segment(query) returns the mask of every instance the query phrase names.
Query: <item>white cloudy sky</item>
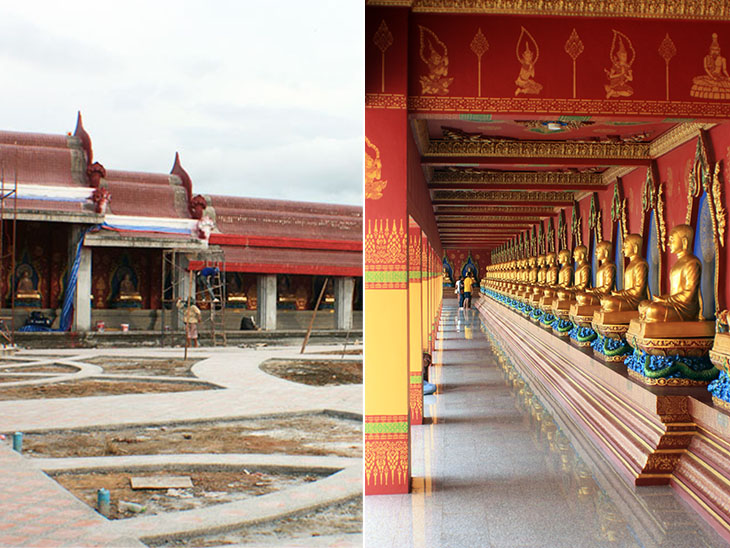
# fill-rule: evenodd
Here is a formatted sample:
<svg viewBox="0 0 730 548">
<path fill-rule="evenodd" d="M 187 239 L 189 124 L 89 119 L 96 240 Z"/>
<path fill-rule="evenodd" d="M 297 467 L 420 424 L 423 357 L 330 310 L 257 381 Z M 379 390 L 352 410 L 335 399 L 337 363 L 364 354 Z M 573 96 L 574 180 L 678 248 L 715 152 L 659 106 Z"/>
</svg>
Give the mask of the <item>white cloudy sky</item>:
<svg viewBox="0 0 730 548">
<path fill-rule="evenodd" d="M 364 1 L 360 0 L 153 0 L 26 1 L 0 3 L 0 129 L 62 134 L 74 129 L 77 110 L 81 110 L 85 127 L 92 138 L 95 156 L 108 169 L 169 172 L 177 150 L 193 180 L 195 192 L 352 204 L 362 203 L 362 177 Z"/>
</svg>

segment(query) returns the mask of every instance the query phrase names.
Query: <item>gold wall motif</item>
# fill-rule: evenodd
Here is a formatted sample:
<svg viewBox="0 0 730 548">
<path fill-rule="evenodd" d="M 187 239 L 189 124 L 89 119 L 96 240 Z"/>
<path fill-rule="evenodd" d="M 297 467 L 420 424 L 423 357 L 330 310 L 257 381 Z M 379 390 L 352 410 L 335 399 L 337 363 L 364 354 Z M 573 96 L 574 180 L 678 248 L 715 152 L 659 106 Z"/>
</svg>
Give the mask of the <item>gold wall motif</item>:
<svg viewBox="0 0 730 548">
<path fill-rule="evenodd" d="M 385 93 L 385 52 L 393 43 L 393 36 L 384 20 L 382 20 L 378 29 L 373 37 L 373 41 L 381 52 L 381 92 Z"/>
<path fill-rule="evenodd" d="M 382 192 L 387 185 L 387 180 L 382 179 L 382 162 L 380 156 L 379 148 L 372 143 L 366 136 L 365 139 L 365 182 L 364 186 L 365 198 L 375 200 L 382 198 Z"/>
<path fill-rule="evenodd" d="M 489 45 L 480 27 L 470 44 L 470 48 L 477 57 L 478 69 L 477 75 L 478 89 L 478 96 L 481 96 L 481 83 L 482 79 L 481 74 L 481 59 L 484 53 L 488 52 Z"/>
<path fill-rule="evenodd" d="M 448 94 L 448 88 L 455 79 L 452 77 L 448 77 L 448 67 L 449 63 L 447 46 L 441 41 L 435 33 L 428 28 L 418 24 L 419 31 L 420 45 L 419 52 L 422 60 L 428 68 L 429 73 L 420 77 L 420 81 L 422 89 L 422 94 L 443 95 Z"/>
</svg>

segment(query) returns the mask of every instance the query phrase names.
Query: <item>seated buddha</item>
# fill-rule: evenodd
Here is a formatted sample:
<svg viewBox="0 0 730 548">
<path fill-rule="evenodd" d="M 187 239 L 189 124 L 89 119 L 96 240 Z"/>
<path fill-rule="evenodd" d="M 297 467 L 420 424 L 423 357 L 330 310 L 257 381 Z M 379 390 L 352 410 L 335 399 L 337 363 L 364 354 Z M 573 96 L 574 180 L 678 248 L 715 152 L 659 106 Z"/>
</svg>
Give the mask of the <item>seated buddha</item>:
<svg viewBox="0 0 730 548">
<path fill-rule="evenodd" d="M 619 291 L 612 291 L 610 296 L 600 297 L 601 309 L 604 312 L 634 311 L 638 309 L 639 303 L 647 297 L 648 263 L 640 255 L 643 238 L 637 234 L 629 234 L 623 242 L 623 255 L 629 259 L 629 263 L 624 273 L 624 289 Z"/>
<path fill-rule="evenodd" d="M 137 304 L 141 302 L 142 298 L 131 278 L 130 273 L 125 273 L 122 279 L 119 283 L 119 289 L 117 301 L 131 305 Z"/>
<path fill-rule="evenodd" d="M 596 284 L 595 288 L 586 288 L 582 291 L 576 292 L 575 299 L 580 306 L 599 305 L 601 297 L 608 296 L 614 287 L 616 271 L 616 265 L 611 261 L 612 251 L 612 243 L 603 239 L 596 247 L 595 255 L 599 265 L 596 274 Z"/>
<path fill-rule="evenodd" d="M 15 299 L 21 301 L 38 301 L 41 299 L 41 295 L 34 286 L 31 276 L 31 271 L 29 267 L 25 267 L 22 271 L 21 277 L 18 281 L 16 289 Z"/>
<path fill-rule="evenodd" d="M 654 296 L 651 301 L 647 300 L 641 302 L 638 307 L 640 320 L 650 322 L 697 321 L 700 316 L 700 297 L 701 263 L 689 250 L 693 242 L 694 230 L 688 225 L 677 225 L 669 232 L 668 245 L 670 252 L 677 255 L 677 261 L 669 271 L 669 293 L 665 295 Z"/>
<path fill-rule="evenodd" d="M 557 257 L 556 253 L 552 252 L 547 254 L 546 258 L 547 270 L 545 280 L 545 285 L 543 289 L 543 299 L 541 300 L 541 304 L 546 302 L 553 298 L 554 298 L 558 284 L 559 267 L 557 265 Z"/>
<path fill-rule="evenodd" d="M 536 260 L 536 264 L 537 268 L 536 273 L 536 280 L 534 284 L 532 289 L 532 293 L 533 299 L 537 299 L 542 293 L 543 287 L 545 284 L 546 277 L 549 266 L 547 264 L 545 255 L 539 255 Z"/>
<path fill-rule="evenodd" d="M 560 288 L 557 292 L 557 296 L 559 300 L 563 300 L 572 298 L 572 293 L 568 290 L 572 287 L 574 271 L 571 259 L 571 252 L 567 249 L 562 249 L 558 255 L 558 259 L 561 265 L 562 265 L 558 275 L 558 285 Z M 576 254 L 578 249 L 576 248 Z"/>
</svg>

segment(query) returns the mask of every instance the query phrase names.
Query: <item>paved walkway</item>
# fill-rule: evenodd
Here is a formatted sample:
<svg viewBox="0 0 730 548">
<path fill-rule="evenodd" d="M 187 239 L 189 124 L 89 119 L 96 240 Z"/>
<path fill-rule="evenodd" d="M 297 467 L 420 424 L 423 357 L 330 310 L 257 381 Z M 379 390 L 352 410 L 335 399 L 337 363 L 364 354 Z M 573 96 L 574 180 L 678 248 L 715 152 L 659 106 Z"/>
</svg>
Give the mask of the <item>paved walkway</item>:
<svg viewBox="0 0 730 548">
<path fill-rule="evenodd" d="M 137 538 L 179 533 L 190 528 L 190 523 L 200 523 L 200 530 L 243 523 L 254 518 L 264 519 L 351 498 L 361 491 L 361 459 L 313 458 L 309 463 L 315 468 L 343 469 L 329 477 L 301 488 L 259 497 L 261 505 L 232 503 L 197 510 L 111 522 L 101 516 L 50 479 L 42 471 L 71 465 L 68 459 L 32 459 L 13 452 L 8 441 L 0 444 L 0 546 L 142 546 Z M 205 348 L 191 351 L 190 357 L 202 359 L 192 370 L 199 379 L 221 386 L 222 390 L 0 402 L 0 432 L 28 431 L 49 429 L 260 416 L 273 414 L 330 410 L 354 416 L 362 414 L 362 386 L 356 385 L 323 387 L 307 386 L 283 380 L 262 372 L 257 366 L 264 360 L 275 357 L 299 357 L 298 350 L 292 347 L 266 347 L 261 349 Z M 73 377 L 99 376 L 99 367 L 83 362 L 92 356 L 181 357 L 181 349 L 138 349 L 108 349 L 28 351 L 15 354 L 19 358 L 32 357 L 34 362 L 76 365 L 80 369 Z M 321 538 L 317 544 L 302 540 L 301 546 L 348 546 L 362 543 L 360 534 Z M 199 456 L 202 460 L 251 463 L 266 456 Z M 271 461 L 283 466 L 306 466 L 308 458 L 300 458 L 298 464 L 283 456 L 272 456 Z M 308 347 L 307 357 L 316 356 L 318 351 L 330 351 L 338 347 Z M 168 460 L 195 458 L 170 456 L 150 458 Z M 57 381 L 68 380 L 68 374 L 58 376 Z M 48 382 L 29 377 L 26 382 Z M 331 359 L 339 355 L 322 355 Z"/>
<path fill-rule="evenodd" d="M 448 299 L 444 303 L 431 380 L 438 385 L 437 395 L 424 398 L 425 425 L 412 427 L 413 494 L 365 497 L 365 544 L 366 548 L 439 547 L 582 547 L 725 546 L 722 540 L 667 487 L 633 489 L 628 487 L 600 455 L 585 448 L 590 446 L 556 415 L 552 417 L 544 397 L 524 382 L 509 358 L 502 354 L 498 340 L 481 321 L 476 310 L 458 310 L 456 300 Z"/>
</svg>

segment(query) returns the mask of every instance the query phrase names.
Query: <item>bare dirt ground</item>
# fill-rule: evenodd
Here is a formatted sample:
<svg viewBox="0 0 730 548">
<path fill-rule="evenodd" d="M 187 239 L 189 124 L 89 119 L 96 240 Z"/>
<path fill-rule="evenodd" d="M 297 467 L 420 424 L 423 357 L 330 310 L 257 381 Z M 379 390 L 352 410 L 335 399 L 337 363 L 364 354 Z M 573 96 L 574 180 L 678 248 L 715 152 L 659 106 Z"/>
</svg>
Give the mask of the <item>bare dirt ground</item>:
<svg viewBox="0 0 730 548">
<path fill-rule="evenodd" d="M 362 384 L 362 363 L 351 360 L 271 359 L 262 363 L 259 367 L 264 372 L 287 380 L 304 384 L 318 386 L 352 384 Z"/>
<path fill-rule="evenodd" d="M 34 377 L 7 375 L 3 375 L 5 376 L 0 376 L 0 384 L 5 383 L 16 382 L 20 381 L 35 380 L 49 378 L 40 376 L 38 377 Z"/>
<path fill-rule="evenodd" d="M 213 385 L 202 383 L 151 382 L 95 379 L 82 379 L 84 380 L 62 382 L 43 385 L 20 386 L 14 387 L 0 387 L 0 401 L 14 400 L 62 398 L 147 393 L 162 393 L 217 389 Z M 28 380 L 26 376 L 21 380 Z"/>
<path fill-rule="evenodd" d="M 362 497 L 303 514 L 227 532 L 165 542 L 159 544 L 151 542 L 150 546 L 175 547 L 180 546 L 201 548 L 225 545 L 253 543 L 276 543 L 282 546 L 286 546 L 286 541 L 320 536 L 362 532 L 363 509 Z"/>
<path fill-rule="evenodd" d="M 198 359 L 190 359 L 186 360 L 169 358 L 124 357 L 108 356 L 100 356 L 83 360 L 87 363 L 101 366 L 106 374 L 122 373 L 126 375 L 193 377 L 196 376 L 190 371 L 191 367 L 199 361 Z"/>
<path fill-rule="evenodd" d="M 25 454 L 46 457 L 71 457 L 197 453 L 259 453 L 263 454 L 280 453 L 299 455 L 362 457 L 362 425 L 361 421 L 318 414 L 294 416 L 197 423 L 169 426 L 130 427 L 100 430 L 39 433 L 25 433 L 23 442 Z"/>
<path fill-rule="evenodd" d="M 72 373 L 78 371 L 79 369 L 73 366 L 57 364 L 50 364 L 48 365 L 36 365 L 30 366 L 8 367 L 0 367 L 0 373 L 10 372 L 11 373 Z"/>
<path fill-rule="evenodd" d="M 150 515 L 162 512 L 181 511 L 241 500 L 266 494 L 316 480 L 321 477 L 313 475 L 277 474 L 265 473 L 242 469 L 237 471 L 225 470 L 188 471 L 176 469 L 174 475 L 190 476 L 193 484 L 193 489 L 131 489 L 130 478 L 165 475 L 159 472 L 58 473 L 52 475 L 55 480 L 92 508 L 96 508 L 97 490 L 101 488 L 109 489 L 111 501 L 109 519 L 123 519 L 141 515 L 128 510 L 120 511 L 118 501 L 130 502 L 142 505 L 145 509 L 142 515 Z"/>
</svg>

